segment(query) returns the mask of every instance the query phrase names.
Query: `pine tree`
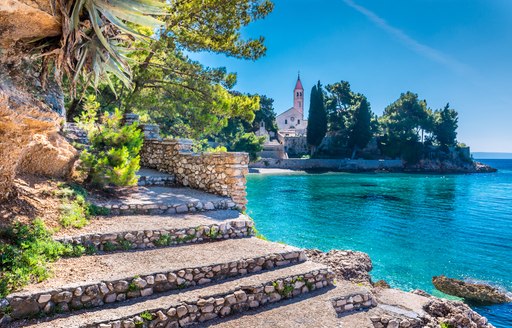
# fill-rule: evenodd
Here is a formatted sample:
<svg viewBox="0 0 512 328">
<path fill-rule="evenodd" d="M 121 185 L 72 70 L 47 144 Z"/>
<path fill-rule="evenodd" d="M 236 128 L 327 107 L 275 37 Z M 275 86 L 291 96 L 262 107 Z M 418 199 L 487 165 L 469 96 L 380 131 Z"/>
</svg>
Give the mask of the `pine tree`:
<svg viewBox="0 0 512 328">
<path fill-rule="evenodd" d="M 352 158 L 354 158 L 356 153 L 358 149 L 362 149 L 367 146 L 372 137 L 372 130 L 371 123 L 372 113 L 368 102 L 366 98 L 362 95 L 357 95 L 357 96 L 354 102 L 352 116 L 352 125 L 349 132 L 349 136 L 348 143 L 352 150 Z"/>
<path fill-rule="evenodd" d="M 309 114 L 308 117 L 307 140 L 308 143 L 311 147 L 311 154 L 313 154 L 322 141 L 327 131 L 327 116 L 324 103 L 324 96 L 322 88 L 320 81 L 318 81 L 318 84 L 312 88 L 310 100 Z"/>
</svg>

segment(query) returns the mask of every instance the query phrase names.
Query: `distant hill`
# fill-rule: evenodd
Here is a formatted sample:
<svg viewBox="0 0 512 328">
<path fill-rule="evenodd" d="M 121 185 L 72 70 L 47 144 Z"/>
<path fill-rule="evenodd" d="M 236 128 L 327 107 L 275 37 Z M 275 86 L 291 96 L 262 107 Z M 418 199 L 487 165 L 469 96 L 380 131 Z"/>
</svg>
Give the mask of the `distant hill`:
<svg viewBox="0 0 512 328">
<path fill-rule="evenodd" d="M 473 152 L 472 154 L 473 158 L 478 159 L 512 159 L 512 153 L 489 152 L 488 152 Z"/>
</svg>

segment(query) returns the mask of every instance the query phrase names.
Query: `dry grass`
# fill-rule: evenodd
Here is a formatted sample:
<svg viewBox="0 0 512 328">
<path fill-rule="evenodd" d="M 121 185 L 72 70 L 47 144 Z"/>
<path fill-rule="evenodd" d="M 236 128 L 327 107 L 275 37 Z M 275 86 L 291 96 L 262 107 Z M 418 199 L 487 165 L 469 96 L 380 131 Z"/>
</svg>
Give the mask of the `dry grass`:
<svg viewBox="0 0 512 328">
<path fill-rule="evenodd" d="M 16 194 L 8 200 L 0 203 L 0 228 L 8 226 L 15 221 L 19 221 L 26 224 L 33 222 L 36 218 L 40 218 L 49 229 L 58 229 L 60 226 L 59 220 L 62 201 L 56 196 L 54 191 L 58 189 L 58 184 L 62 182 L 58 180 L 51 180 L 47 178 L 27 175 L 17 176 L 15 180 Z"/>
</svg>

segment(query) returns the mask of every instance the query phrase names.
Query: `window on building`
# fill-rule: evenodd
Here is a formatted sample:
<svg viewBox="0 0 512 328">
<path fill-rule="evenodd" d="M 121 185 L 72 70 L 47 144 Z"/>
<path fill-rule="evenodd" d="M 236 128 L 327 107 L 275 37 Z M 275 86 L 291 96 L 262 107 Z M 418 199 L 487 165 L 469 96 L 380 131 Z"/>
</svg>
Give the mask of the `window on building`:
<svg viewBox="0 0 512 328">
<path fill-rule="evenodd" d="M 297 120 L 297 124 L 300 124 L 300 120 Z"/>
<path fill-rule="evenodd" d="M 303 107 L 302 106 L 301 102 L 299 100 L 299 108 Z"/>
<path fill-rule="evenodd" d="M 288 122 L 286 118 L 285 120 L 285 124 L 288 124 Z"/>
</svg>

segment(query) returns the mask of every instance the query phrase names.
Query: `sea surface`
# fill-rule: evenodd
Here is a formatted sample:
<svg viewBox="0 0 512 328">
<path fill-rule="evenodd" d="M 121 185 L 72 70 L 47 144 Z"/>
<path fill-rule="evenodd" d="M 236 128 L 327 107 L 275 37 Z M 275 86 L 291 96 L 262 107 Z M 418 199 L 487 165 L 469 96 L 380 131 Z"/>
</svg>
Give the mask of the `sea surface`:
<svg viewBox="0 0 512 328">
<path fill-rule="evenodd" d="M 370 255 L 374 266 L 372 276 L 374 280 L 384 279 L 393 287 L 408 291 L 415 289 L 422 289 L 437 296 L 444 296 L 433 288 L 431 277 L 443 274 L 454 278 L 478 280 L 492 283 L 512 291 L 512 160 L 481 160 L 498 169 L 497 173 L 485 174 L 455 175 L 368 173 L 287 174 L 271 175 L 250 174 L 248 178 L 248 212 L 253 218 L 259 231 L 268 239 L 306 248 L 316 248 L 326 251 L 333 249 L 351 249 L 365 252 Z M 478 312 L 486 316 L 497 328 L 512 328 L 512 304 L 485 306 L 471 306 Z"/>
</svg>

